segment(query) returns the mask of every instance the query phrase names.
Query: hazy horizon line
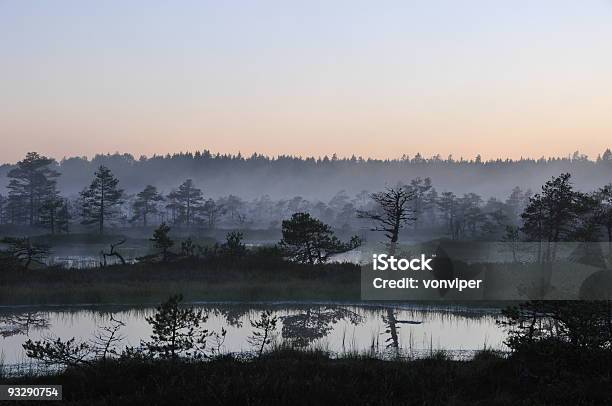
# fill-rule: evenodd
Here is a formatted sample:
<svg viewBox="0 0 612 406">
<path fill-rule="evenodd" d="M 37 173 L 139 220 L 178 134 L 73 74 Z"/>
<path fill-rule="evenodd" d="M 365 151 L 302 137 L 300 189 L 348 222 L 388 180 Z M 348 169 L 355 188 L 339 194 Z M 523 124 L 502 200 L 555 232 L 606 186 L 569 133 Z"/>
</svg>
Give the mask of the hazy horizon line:
<svg viewBox="0 0 612 406">
<path fill-rule="evenodd" d="M 388 161 L 392 162 L 413 161 L 417 156 L 426 161 L 433 162 L 438 161 L 451 162 L 476 162 L 480 156 L 481 162 L 510 162 L 552 160 L 575 160 L 597 162 L 607 152 L 612 156 L 611 148 L 607 148 L 594 158 L 577 150 L 564 156 L 541 155 L 540 157 L 524 156 L 517 158 L 506 157 L 484 158 L 479 153 L 472 157 L 456 156 L 452 153 L 445 156 L 438 154 L 427 156 L 417 151 L 414 155 L 404 154 L 400 156 L 383 158 L 374 156 L 366 156 L 353 154 L 349 155 L 343 155 L 333 152 L 329 154 L 315 156 L 311 155 L 288 154 L 267 154 L 255 152 L 243 154 L 240 150 L 236 152 L 216 152 L 206 149 L 186 151 L 146 154 L 137 155 L 130 152 L 102 152 L 91 155 L 86 154 L 69 156 L 65 155 L 61 158 L 54 157 L 38 151 L 28 151 L 27 153 L 35 152 L 41 155 L 54 160 L 58 163 L 72 159 L 82 159 L 90 162 L 99 157 L 128 156 L 137 161 L 144 159 L 150 159 L 158 157 L 167 158 L 167 157 L 184 156 L 208 155 L 212 158 L 249 159 L 256 157 L 270 160 L 291 159 L 323 161 L 328 160 L 350 161 L 354 159 L 361 161 Z M 23 157 L 14 162 L 2 162 L 0 165 L 15 165 L 25 157 L 25 153 Z"/>
</svg>

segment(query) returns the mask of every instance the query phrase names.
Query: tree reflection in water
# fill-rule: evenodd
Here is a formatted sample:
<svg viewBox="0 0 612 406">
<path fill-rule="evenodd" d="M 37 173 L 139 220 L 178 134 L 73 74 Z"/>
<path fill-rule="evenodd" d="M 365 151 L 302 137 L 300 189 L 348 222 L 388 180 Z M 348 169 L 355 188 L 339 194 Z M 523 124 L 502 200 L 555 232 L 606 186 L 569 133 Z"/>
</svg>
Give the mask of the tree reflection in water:
<svg viewBox="0 0 612 406">
<path fill-rule="evenodd" d="M 395 311 L 391 308 L 386 308 L 386 315 L 383 315 L 382 318 L 386 326 L 385 334 L 389 334 L 389 337 L 385 340 L 386 348 L 393 348 L 397 353 L 399 350 L 399 324 L 421 324 L 422 322 L 418 321 L 398 320 L 395 314 Z"/>
<path fill-rule="evenodd" d="M 48 329 L 50 325 L 48 317 L 40 312 L 25 312 L 20 314 L 0 315 L 0 337 L 7 338 L 16 335 L 24 335 L 28 336 L 31 330 L 37 330 Z"/>
<path fill-rule="evenodd" d="M 227 325 L 233 327 L 237 328 L 241 328 L 243 324 L 242 318 L 249 313 L 252 309 L 249 305 L 233 305 L 231 306 L 222 306 L 212 309 L 213 314 L 222 316 L 226 321 Z"/>
<path fill-rule="evenodd" d="M 296 347 L 305 347 L 316 340 L 327 336 L 335 324 L 342 320 L 346 320 L 355 326 L 363 321 L 363 317 L 352 311 L 344 308 L 322 307 L 308 308 L 304 311 L 297 314 L 280 317 L 283 323 L 282 330 L 282 337 Z"/>
</svg>

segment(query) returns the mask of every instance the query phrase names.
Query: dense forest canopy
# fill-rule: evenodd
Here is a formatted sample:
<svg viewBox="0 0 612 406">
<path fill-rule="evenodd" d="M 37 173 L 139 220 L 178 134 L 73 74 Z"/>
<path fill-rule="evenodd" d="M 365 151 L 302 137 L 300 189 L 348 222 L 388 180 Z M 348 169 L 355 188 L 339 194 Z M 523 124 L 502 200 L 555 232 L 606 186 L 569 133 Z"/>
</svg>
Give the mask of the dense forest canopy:
<svg viewBox="0 0 612 406">
<path fill-rule="evenodd" d="M 271 157 L 255 154 L 251 156 L 214 154 L 205 150 L 200 152 L 136 158 L 129 154 L 117 154 L 98 155 L 91 159 L 80 157 L 65 158 L 55 163 L 52 168 L 61 174 L 57 181 L 58 189 L 63 195 L 72 196 L 78 194 L 101 165 L 108 167 L 121 182 L 122 188 L 128 193 L 139 193 L 144 185 L 153 185 L 162 193 L 170 193 L 179 180 L 192 179 L 207 196 L 215 198 L 232 194 L 247 200 L 267 195 L 274 199 L 301 196 L 308 199 L 331 199 L 340 189 L 354 195 L 363 190 L 377 190 L 386 185 L 392 185 L 419 177 L 430 177 L 438 190 L 462 194 L 469 191 L 487 197 L 505 198 L 515 186 L 535 190 L 548 179 L 561 173 L 570 172 L 575 185 L 580 190 L 590 190 L 610 182 L 612 171 L 612 153 L 608 149 L 595 159 L 591 159 L 577 152 L 565 158 L 526 158 L 518 160 L 502 159 L 484 161 L 478 156 L 473 159 L 434 156 L 426 158 L 418 154 L 397 159 L 380 160 L 358 157 L 338 158 L 334 155 L 317 158 L 286 156 Z M 0 165 L 0 194 L 6 195 L 7 174 L 15 164 Z"/>
</svg>

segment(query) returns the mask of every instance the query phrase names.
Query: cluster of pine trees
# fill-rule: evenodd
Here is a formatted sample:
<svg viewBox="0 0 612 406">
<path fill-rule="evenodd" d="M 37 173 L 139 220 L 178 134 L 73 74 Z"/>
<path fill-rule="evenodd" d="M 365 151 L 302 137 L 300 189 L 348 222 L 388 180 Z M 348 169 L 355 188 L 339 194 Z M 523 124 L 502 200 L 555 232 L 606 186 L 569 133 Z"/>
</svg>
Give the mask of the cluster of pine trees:
<svg viewBox="0 0 612 406">
<path fill-rule="evenodd" d="M 75 224 L 92 227 L 102 234 L 108 226 L 131 227 L 148 227 L 166 223 L 178 228 L 280 229 L 282 221 L 297 213 L 307 213 L 337 229 L 362 229 L 372 227 L 367 219 L 359 218 L 358 212 L 375 212 L 378 204 L 369 191 L 364 190 L 352 196 L 341 190 L 327 202 L 306 199 L 300 196 L 275 200 L 266 195 L 247 201 L 235 195 L 216 198 L 207 197 L 193 180 L 187 179 L 177 187 L 165 194 L 152 185 L 146 185 L 140 192 L 130 195 L 122 190 L 119 179 L 105 166 L 99 166 L 90 183 L 76 196 L 69 197 L 61 196 L 57 188 L 58 172 L 53 169 L 53 160 L 32 151 L 8 173 L 9 183 L 7 196 L 0 195 L 0 224 L 46 228 L 52 233 L 68 233 Z M 542 192 L 537 194 L 515 187 L 504 201 L 494 198 L 485 199 L 474 193 L 467 193 L 461 196 L 447 191 L 438 192 L 429 178 L 417 178 L 398 186 L 409 191 L 410 220 L 405 232 L 424 232 L 449 236 L 454 239 L 498 239 L 505 235 L 518 239 L 519 228 L 526 238 L 533 240 L 541 239 L 560 240 L 567 237 L 577 240 L 596 239 L 605 229 L 608 239 L 612 241 L 612 186 L 608 185 L 589 194 L 578 192 L 571 187 L 569 175 L 562 175 L 544 186 Z M 555 212 L 549 223 L 541 223 L 546 211 Z M 560 202 L 566 205 L 559 209 L 551 208 L 552 202 Z"/>
<path fill-rule="evenodd" d="M 541 261 L 549 262 L 554 261 L 556 253 L 556 243 L 565 241 L 582 242 L 600 241 L 603 233 L 609 244 L 609 252 L 612 253 L 612 183 L 590 193 L 584 193 L 577 190 L 572 186 L 570 173 L 565 173 L 546 182 L 542 187 L 541 192 L 531 197 L 521 216 L 522 224 L 520 230 L 527 241 L 540 242 L 538 257 Z"/>
<path fill-rule="evenodd" d="M 53 163 L 52 159 L 42 156 L 32 151 L 13 169 L 7 174 L 10 179 L 8 186 L 8 197 L 0 196 L 0 223 L 5 223 L 33 226 L 43 226 L 55 231 L 68 231 L 69 215 L 68 201 L 60 196 L 57 187 L 57 179 L 60 173 L 48 167 Z"/>
</svg>

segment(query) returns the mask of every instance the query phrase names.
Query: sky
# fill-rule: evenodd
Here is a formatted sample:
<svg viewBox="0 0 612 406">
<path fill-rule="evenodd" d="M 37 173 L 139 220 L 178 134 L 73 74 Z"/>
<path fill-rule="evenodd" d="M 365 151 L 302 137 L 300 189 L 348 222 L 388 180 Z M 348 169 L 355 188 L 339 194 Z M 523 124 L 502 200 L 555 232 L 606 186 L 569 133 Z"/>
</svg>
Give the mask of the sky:
<svg viewBox="0 0 612 406">
<path fill-rule="evenodd" d="M 391 158 L 414 154 L 487 158 L 565 156 L 577 150 L 594 157 L 612 145 L 612 0 L 423 0 L 195 1 L 0 0 L 0 162 L 15 162 L 30 150 L 60 159 L 65 156 L 92 156 L 97 153 L 129 152 L 137 156 L 207 149 L 223 153 L 318 156 L 329 155 Z"/>
</svg>

